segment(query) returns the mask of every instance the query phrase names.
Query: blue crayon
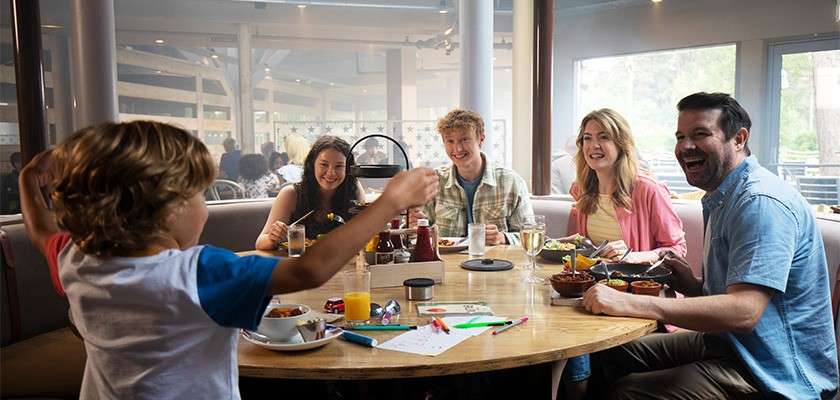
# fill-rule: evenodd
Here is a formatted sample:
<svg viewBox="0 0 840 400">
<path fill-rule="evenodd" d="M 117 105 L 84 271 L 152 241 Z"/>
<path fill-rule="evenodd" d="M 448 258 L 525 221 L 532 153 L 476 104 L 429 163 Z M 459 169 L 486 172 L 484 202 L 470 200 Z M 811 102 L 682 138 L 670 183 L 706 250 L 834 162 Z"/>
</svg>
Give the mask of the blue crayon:
<svg viewBox="0 0 840 400">
<path fill-rule="evenodd" d="M 345 330 L 341 336 L 343 340 L 359 344 L 370 347 L 374 347 L 378 345 L 378 343 L 376 339 L 363 335 Z"/>
</svg>

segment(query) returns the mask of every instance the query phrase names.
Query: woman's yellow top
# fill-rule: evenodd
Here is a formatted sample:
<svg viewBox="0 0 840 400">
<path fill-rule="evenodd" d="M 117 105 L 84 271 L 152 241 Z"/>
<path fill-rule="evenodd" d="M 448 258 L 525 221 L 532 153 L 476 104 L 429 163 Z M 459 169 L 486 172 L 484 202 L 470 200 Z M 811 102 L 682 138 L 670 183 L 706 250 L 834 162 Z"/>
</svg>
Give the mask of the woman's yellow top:
<svg viewBox="0 0 840 400">
<path fill-rule="evenodd" d="M 605 240 L 611 241 L 622 240 L 621 230 L 616 217 L 615 210 L 615 206 L 611 199 L 611 196 L 606 194 L 599 194 L 598 206 L 595 212 L 587 218 L 587 230 L 589 238 L 596 244 L 600 244 Z"/>
</svg>

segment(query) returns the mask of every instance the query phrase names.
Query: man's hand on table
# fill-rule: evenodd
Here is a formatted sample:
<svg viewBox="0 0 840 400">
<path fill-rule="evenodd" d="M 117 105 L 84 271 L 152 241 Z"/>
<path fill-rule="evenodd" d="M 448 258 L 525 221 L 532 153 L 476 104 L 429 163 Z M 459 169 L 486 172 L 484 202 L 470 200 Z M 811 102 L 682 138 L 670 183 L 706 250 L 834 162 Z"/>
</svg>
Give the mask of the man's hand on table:
<svg viewBox="0 0 840 400">
<path fill-rule="evenodd" d="M 632 304 L 636 297 L 645 297 L 643 296 L 637 296 L 624 292 L 620 292 L 604 284 L 596 284 L 588 290 L 583 297 L 583 307 L 594 314 L 604 314 L 616 316 L 625 316 L 632 315 L 633 311 L 638 311 L 633 308 Z"/>
</svg>

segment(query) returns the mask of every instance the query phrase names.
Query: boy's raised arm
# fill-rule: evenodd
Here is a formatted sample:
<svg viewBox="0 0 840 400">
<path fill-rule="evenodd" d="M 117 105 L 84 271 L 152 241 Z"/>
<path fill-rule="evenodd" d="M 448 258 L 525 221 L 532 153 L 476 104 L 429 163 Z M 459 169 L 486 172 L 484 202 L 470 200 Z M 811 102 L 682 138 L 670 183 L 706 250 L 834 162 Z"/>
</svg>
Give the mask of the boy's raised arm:
<svg viewBox="0 0 840 400">
<path fill-rule="evenodd" d="M 383 194 L 365 210 L 344 225 L 334 230 L 310 248 L 299 258 L 289 258 L 278 264 L 273 271 L 267 295 L 292 292 L 317 287 L 326 282 L 348 262 L 363 246 L 371 236 L 379 232 L 391 218 L 408 208 L 422 205 L 434 198 L 438 188 L 438 177 L 433 170 L 426 168 L 417 168 L 398 174 L 389 181 Z"/>
<path fill-rule="evenodd" d="M 59 230 L 43 196 L 41 192 L 41 187 L 48 187 L 52 184 L 53 174 L 51 168 L 51 151 L 48 150 L 39 154 L 28 163 L 22 170 L 19 177 L 20 198 L 23 218 L 28 238 L 39 252 L 45 254 L 45 245 L 48 238 Z"/>
</svg>

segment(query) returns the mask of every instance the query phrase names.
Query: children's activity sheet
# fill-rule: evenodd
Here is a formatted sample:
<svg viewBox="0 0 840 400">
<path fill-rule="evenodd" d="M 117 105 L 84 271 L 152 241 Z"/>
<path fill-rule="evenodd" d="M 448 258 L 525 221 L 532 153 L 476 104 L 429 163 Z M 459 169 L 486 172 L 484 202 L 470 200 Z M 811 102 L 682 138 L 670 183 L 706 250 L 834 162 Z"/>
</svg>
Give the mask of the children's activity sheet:
<svg viewBox="0 0 840 400">
<path fill-rule="evenodd" d="M 378 345 L 377 348 L 429 356 L 436 356 L 471 337 L 479 335 L 492 327 L 479 327 L 462 329 L 454 328 L 455 325 L 463 323 L 472 323 L 505 321 L 505 318 L 497 316 L 485 316 L 467 317 L 446 317 L 442 319 L 451 330 L 448 334 L 442 330 L 435 328 L 432 323 L 418 327 L 418 329 L 409 331 Z"/>
</svg>

